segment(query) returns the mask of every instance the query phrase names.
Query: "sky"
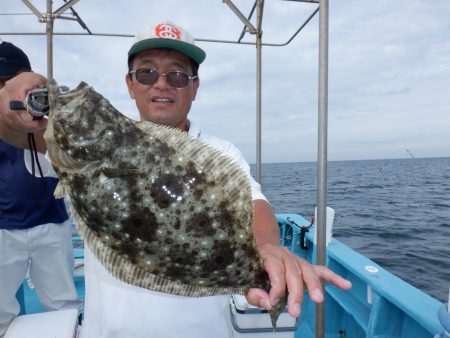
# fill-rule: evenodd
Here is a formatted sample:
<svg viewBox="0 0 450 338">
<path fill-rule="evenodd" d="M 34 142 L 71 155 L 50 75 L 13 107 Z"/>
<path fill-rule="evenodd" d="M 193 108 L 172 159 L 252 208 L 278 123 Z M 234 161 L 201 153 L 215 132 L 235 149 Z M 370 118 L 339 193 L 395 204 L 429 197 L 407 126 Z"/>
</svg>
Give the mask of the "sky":
<svg viewBox="0 0 450 338">
<path fill-rule="evenodd" d="M 343 160 L 409 158 L 408 150 L 416 157 L 433 157 L 450 156 L 450 0 L 330 0 L 328 124 L 328 160 Z M 315 161 L 317 157 L 318 118 L 318 14 L 289 45 L 281 47 L 264 47 L 262 51 L 262 162 L 294 162 Z M 200 89 L 189 115 L 203 131 L 232 141 L 252 164 L 256 159 L 256 48 L 252 45 L 222 44 L 198 41 L 197 45 L 206 51 L 207 58 L 200 68 Z M 244 25 L 222 0 L 174 0 L 160 1 L 138 0 L 81 0 L 73 7 L 93 33 L 114 33 L 132 36 L 145 24 L 169 20 L 185 28 L 197 39 L 237 40 Z M 134 41 L 133 37 L 111 37 L 59 35 L 54 38 L 54 76 L 58 83 L 74 88 L 81 80 L 89 83 L 125 115 L 138 120 L 138 112 L 126 89 L 125 81 L 127 53 Z M 0 39 L 15 43 L 29 55 L 34 71 L 46 75 L 46 37 L 41 35 L 9 35 L 5 33 L 45 32 L 45 27 L 20 0 L 0 2 Z M 263 43 L 284 43 L 317 8 L 317 4 L 277 0 L 266 0 L 263 18 Z M 74 20 L 56 20 L 55 32 L 85 32 Z M 249 0 L 232 0 L 246 17 L 255 2 Z M 46 0 L 30 0 L 42 12 L 46 11 Z M 255 37 L 248 33 L 242 41 L 255 42 Z M 63 0 L 53 0 L 54 10 L 62 5 Z"/>
</svg>

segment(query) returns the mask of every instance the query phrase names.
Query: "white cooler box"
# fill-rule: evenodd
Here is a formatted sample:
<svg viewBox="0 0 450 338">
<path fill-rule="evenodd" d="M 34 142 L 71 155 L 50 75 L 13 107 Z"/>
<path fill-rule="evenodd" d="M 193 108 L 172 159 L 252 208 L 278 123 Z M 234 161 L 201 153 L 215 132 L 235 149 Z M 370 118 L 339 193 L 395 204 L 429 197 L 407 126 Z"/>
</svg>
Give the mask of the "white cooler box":
<svg viewBox="0 0 450 338">
<path fill-rule="evenodd" d="M 73 338 L 77 337 L 78 317 L 78 311 L 74 309 L 68 309 L 66 310 L 52 311 L 32 314 L 19 316 L 14 319 L 10 325 L 4 337 L 5 338 Z"/>
<path fill-rule="evenodd" d="M 230 300 L 229 309 L 228 313 L 232 332 L 234 338 L 242 337 L 246 338 L 255 337 L 259 338 L 268 337 L 274 337 L 274 331 L 271 322 L 269 313 L 266 311 L 248 304 L 245 297 L 240 295 L 231 295 Z M 286 309 L 277 320 L 277 327 L 275 331 L 275 337 L 281 337 L 290 338 L 294 337 L 295 332 L 299 325 L 299 320 L 289 315 Z"/>
</svg>

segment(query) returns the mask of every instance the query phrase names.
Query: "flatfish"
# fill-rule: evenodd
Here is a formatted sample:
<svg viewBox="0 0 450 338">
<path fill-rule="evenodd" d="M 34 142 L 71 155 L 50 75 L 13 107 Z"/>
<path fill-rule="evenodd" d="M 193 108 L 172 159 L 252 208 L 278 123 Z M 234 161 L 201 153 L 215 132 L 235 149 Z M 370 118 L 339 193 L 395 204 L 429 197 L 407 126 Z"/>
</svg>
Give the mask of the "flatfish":
<svg viewBox="0 0 450 338">
<path fill-rule="evenodd" d="M 56 197 L 68 195 L 71 201 L 71 214 L 85 243 L 106 269 L 119 280 L 143 288 L 178 295 L 195 297 L 225 294 L 245 294 L 249 288 L 262 288 L 269 291 L 270 283 L 257 248 L 252 228 L 253 208 L 250 183 L 245 172 L 229 157 L 182 131 L 148 122 L 138 122 L 125 117 L 89 85 L 83 82 L 74 90 L 62 93 L 53 79 L 48 84 L 50 110 L 48 127 L 44 135 L 52 164 L 60 180 L 55 192 Z M 272 312 L 273 325 L 285 304 Z"/>
</svg>

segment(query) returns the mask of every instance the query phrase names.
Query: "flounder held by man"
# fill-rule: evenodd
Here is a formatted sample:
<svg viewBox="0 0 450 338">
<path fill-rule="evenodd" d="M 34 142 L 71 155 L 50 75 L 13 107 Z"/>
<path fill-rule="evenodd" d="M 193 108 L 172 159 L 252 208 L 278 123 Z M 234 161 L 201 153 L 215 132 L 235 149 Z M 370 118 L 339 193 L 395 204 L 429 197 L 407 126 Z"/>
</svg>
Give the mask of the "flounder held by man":
<svg viewBox="0 0 450 338">
<path fill-rule="evenodd" d="M 72 91 L 61 93 L 53 80 L 48 83 L 50 111 L 45 137 L 51 162 L 60 179 L 55 196 L 70 196 L 72 215 L 86 244 L 107 270 L 121 281 L 151 290 L 192 297 L 226 294 L 244 294 L 250 288 L 270 289 L 269 280 L 258 251 L 252 229 L 253 209 L 250 183 L 246 174 L 233 160 L 199 140 L 194 139 L 184 132 L 149 122 L 138 122 L 127 118 L 114 108 L 105 98 L 84 82 Z M 285 306 L 285 302 L 271 312 L 274 327 L 279 314 Z"/>
</svg>

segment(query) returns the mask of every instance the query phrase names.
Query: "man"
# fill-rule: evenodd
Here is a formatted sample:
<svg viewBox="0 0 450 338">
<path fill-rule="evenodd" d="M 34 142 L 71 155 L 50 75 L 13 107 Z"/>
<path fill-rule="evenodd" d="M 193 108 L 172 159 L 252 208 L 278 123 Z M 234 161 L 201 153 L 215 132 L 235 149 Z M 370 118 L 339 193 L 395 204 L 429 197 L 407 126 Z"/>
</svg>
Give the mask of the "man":
<svg viewBox="0 0 450 338">
<path fill-rule="evenodd" d="M 128 63 L 129 71 L 125 78 L 131 98 L 135 100 L 142 121 L 147 121 L 179 129 L 188 133 L 194 138 L 198 138 L 231 157 L 246 171 L 252 183 L 252 193 L 254 201 L 254 230 L 259 250 L 265 261 L 265 265 L 271 280 L 272 288 L 269 294 L 259 289 L 252 289 L 248 295 L 248 300 L 253 304 L 269 310 L 283 296 L 287 287 L 290 294 L 288 304 L 290 313 L 294 316 L 299 316 L 303 294 L 303 279 L 308 285 L 308 289 L 312 298 L 317 301 L 323 300 L 319 279 L 316 273 L 327 280 L 335 281 L 338 285 L 345 288 L 350 286 L 346 282 L 322 267 L 313 267 L 280 246 L 278 226 L 270 206 L 261 192 L 258 184 L 251 178 L 249 166 L 237 148 L 229 142 L 202 133 L 192 120 L 188 120 L 188 115 L 199 88 L 198 68 L 206 56 L 205 52 L 196 46 L 193 37 L 180 27 L 168 22 L 146 26 L 137 33 L 136 40 L 129 52 Z M 95 257 L 87 250 L 89 261 L 86 265 L 87 292 L 85 313 L 86 319 L 83 325 L 84 337 L 143 337 L 147 335 L 154 337 L 228 337 L 224 313 L 228 300 L 227 296 L 204 297 L 196 299 L 153 292 L 130 286 L 117 280 L 104 270 Z"/>
<path fill-rule="evenodd" d="M 50 165 L 43 155 L 38 155 L 43 177 L 34 177 L 27 168 L 31 168 L 32 158 L 28 150 L 21 149 L 28 147 L 27 138 L 28 132 L 24 130 L 10 129 L 4 119 L 0 119 L 0 338 L 4 335 L 10 323 L 19 312 L 20 306 L 15 296 L 28 271 L 32 280 L 41 303 L 50 311 L 70 307 L 77 308 L 82 305 L 78 299 L 73 280 L 73 257 L 71 239 L 71 223 L 68 219 L 63 200 L 54 200 L 53 193 L 58 179 L 48 177 Z M 22 50 L 8 42 L 1 42 L 0 47 L 0 92 L 7 85 L 8 81 L 23 72 L 32 72 L 28 58 Z M 37 145 L 40 151 L 45 151 L 45 145 L 42 141 L 42 132 L 39 133 Z"/>
<path fill-rule="evenodd" d="M 268 310 L 279 301 L 285 292 L 289 292 L 288 309 L 291 315 L 298 317 L 300 313 L 304 286 L 308 289 L 310 297 L 317 302 L 321 302 L 323 297 L 320 279 L 331 282 L 341 288 L 348 289 L 351 284 L 324 267 L 311 265 L 279 245 L 278 226 L 270 206 L 261 192 L 259 186 L 250 176 L 249 166 L 237 148 L 229 142 L 202 133 L 195 123 L 187 118 L 200 84 L 197 71 L 206 56 L 205 52 L 196 46 L 193 37 L 180 27 L 168 22 L 147 26 L 138 32 L 135 42 L 130 49 L 128 61 L 129 71 L 125 78 L 130 95 L 135 101 L 142 120 L 173 127 L 189 133 L 194 138 L 198 138 L 233 158 L 247 173 L 252 183 L 252 193 L 254 201 L 254 231 L 259 251 L 263 257 L 272 287 L 269 293 L 260 289 L 251 289 L 246 297 L 250 303 Z M 154 292 L 126 284 L 112 277 L 87 248 L 85 254 L 86 294 L 85 318 L 82 329 L 82 338 L 151 337 L 228 337 L 224 313 L 229 296 L 190 298 Z M 6 118 L 15 128 L 36 129 L 42 127 L 24 117 L 14 116 L 11 111 L 6 111 Z M 14 86 L 13 82 L 2 100 L 22 97 L 25 87 Z"/>
</svg>

